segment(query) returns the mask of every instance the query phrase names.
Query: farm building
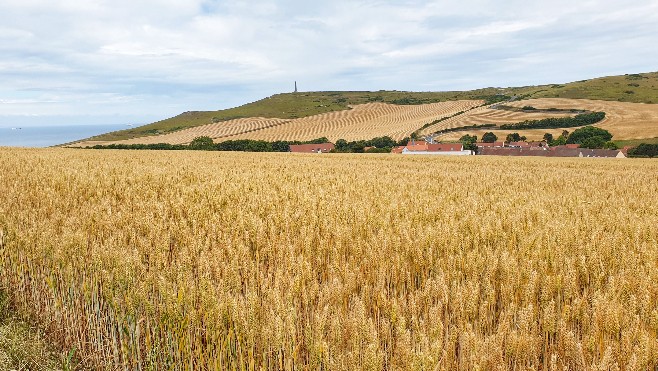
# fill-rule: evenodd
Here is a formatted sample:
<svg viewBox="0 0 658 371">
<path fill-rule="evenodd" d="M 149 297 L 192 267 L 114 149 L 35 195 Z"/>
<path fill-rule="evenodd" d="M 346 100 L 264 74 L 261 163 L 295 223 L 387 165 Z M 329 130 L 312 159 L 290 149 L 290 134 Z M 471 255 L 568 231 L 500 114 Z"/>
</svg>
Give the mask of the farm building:
<svg viewBox="0 0 658 371">
<path fill-rule="evenodd" d="M 505 147 L 505 142 L 503 141 L 499 141 L 490 143 L 486 142 L 478 142 L 477 141 L 476 146 L 478 149 L 483 148 L 501 148 Z"/>
<path fill-rule="evenodd" d="M 294 145 L 290 145 L 290 152 L 295 153 L 327 153 L 334 149 L 334 143 L 321 143 L 319 144 L 310 144 Z"/>
<path fill-rule="evenodd" d="M 400 153 L 405 154 L 417 154 L 440 155 L 473 155 L 472 151 L 468 150 L 464 150 L 463 144 L 459 143 L 414 143 L 408 145 L 404 147 Z"/>
<path fill-rule="evenodd" d="M 481 155 L 509 156 L 527 156 L 550 157 L 574 157 L 619 158 L 627 158 L 621 150 L 596 149 L 566 148 L 561 148 L 553 150 L 534 150 L 530 148 L 482 148 L 478 154 Z"/>
<path fill-rule="evenodd" d="M 561 145 L 550 147 L 550 150 L 555 151 L 553 150 L 571 149 L 576 149 L 580 147 L 580 145 L 578 144 L 567 144 L 565 145 Z"/>
</svg>

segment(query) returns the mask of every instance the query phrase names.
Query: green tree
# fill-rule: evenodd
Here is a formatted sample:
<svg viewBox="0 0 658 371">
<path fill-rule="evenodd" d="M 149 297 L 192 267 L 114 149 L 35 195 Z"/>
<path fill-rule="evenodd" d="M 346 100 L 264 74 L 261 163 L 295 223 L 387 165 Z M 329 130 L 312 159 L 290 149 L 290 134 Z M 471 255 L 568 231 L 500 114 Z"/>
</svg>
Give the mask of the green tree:
<svg viewBox="0 0 658 371">
<path fill-rule="evenodd" d="M 406 146 L 409 142 L 411 139 L 410 137 L 406 137 L 402 139 L 395 145 L 400 146 Z"/>
<path fill-rule="evenodd" d="M 517 142 L 525 140 L 527 138 L 524 136 L 522 136 L 518 133 L 511 133 L 506 136 L 506 141 L 509 142 Z"/>
<path fill-rule="evenodd" d="M 396 145 L 396 142 L 391 138 L 387 136 L 382 137 L 374 138 L 366 142 L 367 146 L 373 146 L 379 148 L 381 148 L 392 147 Z"/>
<path fill-rule="evenodd" d="M 482 141 L 486 143 L 493 143 L 499 138 L 492 132 L 485 132 L 482 137 Z"/>
<path fill-rule="evenodd" d="M 606 130 L 597 127 L 591 126 L 586 126 L 575 130 L 569 135 L 567 139 L 567 143 L 573 143 L 582 144 L 586 139 L 594 137 L 601 137 L 603 143 L 600 148 L 608 141 L 612 140 L 612 134 Z"/>
<path fill-rule="evenodd" d="M 629 149 L 628 153 L 629 157 L 639 157 L 658 158 L 658 144 L 649 144 L 643 143 L 638 146 L 634 148 Z"/>
<path fill-rule="evenodd" d="M 545 133 L 543 137 L 544 141 L 548 142 L 546 143 L 551 143 L 554 139 L 552 134 L 550 133 Z"/>
<path fill-rule="evenodd" d="M 193 150 L 213 150 L 214 148 L 214 144 L 213 139 L 207 136 L 201 136 L 193 139 L 191 143 L 189 144 L 189 148 Z"/>
<path fill-rule="evenodd" d="M 552 146 L 564 145 L 568 142 L 566 142 L 566 138 L 564 136 L 560 135 L 558 138 L 550 142 L 549 145 Z"/>
<path fill-rule="evenodd" d="M 465 150 L 476 150 L 477 148 L 476 144 L 477 140 L 477 136 L 473 135 L 473 136 L 466 134 L 460 138 L 460 141 L 463 145 Z"/>
<path fill-rule="evenodd" d="M 611 141 L 607 141 L 609 142 L 606 142 L 603 148 L 607 149 L 611 149 L 615 150 L 618 149 L 618 145 Z"/>
<path fill-rule="evenodd" d="M 328 138 L 324 137 L 319 138 L 315 139 L 314 139 L 305 143 L 309 144 L 318 144 L 329 143 L 329 142 Z"/>
<path fill-rule="evenodd" d="M 580 143 L 582 148 L 596 149 L 600 149 L 604 147 L 606 143 L 606 141 L 603 137 L 599 136 L 592 136 L 594 137 L 589 137 L 585 139 Z"/>
</svg>

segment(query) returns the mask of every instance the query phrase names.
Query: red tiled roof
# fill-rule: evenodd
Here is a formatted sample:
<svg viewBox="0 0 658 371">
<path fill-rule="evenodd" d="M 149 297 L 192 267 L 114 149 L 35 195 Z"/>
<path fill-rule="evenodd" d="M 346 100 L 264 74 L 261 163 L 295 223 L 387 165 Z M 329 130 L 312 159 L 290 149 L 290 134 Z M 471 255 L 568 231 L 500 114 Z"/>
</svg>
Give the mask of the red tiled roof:
<svg viewBox="0 0 658 371">
<path fill-rule="evenodd" d="M 421 142 L 422 143 L 408 144 L 406 147 L 408 151 L 427 151 L 428 149 L 428 145 L 427 143 Z"/>
<path fill-rule="evenodd" d="M 435 143 L 433 144 L 428 144 L 428 149 L 426 149 L 430 152 L 443 152 L 458 151 L 462 151 L 464 146 L 460 143 Z"/>
<path fill-rule="evenodd" d="M 310 144 L 294 145 L 290 145 L 290 152 L 299 153 L 326 153 L 334 149 L 334 143 L 322 143 L 320 144 Z"/>
</svg>

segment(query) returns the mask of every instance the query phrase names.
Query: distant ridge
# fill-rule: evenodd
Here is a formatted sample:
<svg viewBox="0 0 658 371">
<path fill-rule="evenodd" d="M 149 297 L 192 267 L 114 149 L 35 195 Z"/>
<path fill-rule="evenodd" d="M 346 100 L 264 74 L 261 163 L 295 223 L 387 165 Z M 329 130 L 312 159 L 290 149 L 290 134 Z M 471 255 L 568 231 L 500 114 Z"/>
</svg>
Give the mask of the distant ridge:
<svg viewBox="0 0 658 371">
<path fill-rule="evenodd" d="M 289 120 L 349 109 L 350 106 L 376 102 L 400 105 L 416 105 L 461 100 L 482 100 L 489 103 L 508 100 L 511 96 L 520 99 L 547 98 L 559 98 L 582 99 L 653 104 L 658 102 L 658 72 L 652 72 L 604 77 L 561 84 L 503 88 L 492 87 L 468 91 L 433 92 L 369 91 L 300 92 L 279 94 L 234 108 L 216 111 L 198 111 L 186 112 L 174 117 L 142 126 L 101 135 L 88 139 L 95 141 L 113 141 L 165 134 L 204 125 L 237 119 L 258 117 L 263 118 Z"/>
</svg>

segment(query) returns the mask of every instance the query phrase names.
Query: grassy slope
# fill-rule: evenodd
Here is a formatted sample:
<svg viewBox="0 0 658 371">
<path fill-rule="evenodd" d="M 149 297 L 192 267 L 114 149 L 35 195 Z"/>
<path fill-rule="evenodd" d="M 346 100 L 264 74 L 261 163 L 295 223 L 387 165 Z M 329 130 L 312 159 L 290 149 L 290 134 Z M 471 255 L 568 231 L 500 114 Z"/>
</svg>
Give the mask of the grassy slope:
<svg viewBox="0 0 658 371">
<path fill-rule="evenodd" d="M 614 100 L 622 102 L 643 103 L 658 103 L 658 72 L 634 74 L 606 77 L 580 81 L 562 85 L 555 85 L 539 87 L 536 92 L 532 93 L 532 98 L 566 98 L 583 99 L 606 100 Z"/>
<path fill-rule="evenodd" d="M 485 99 L 499 94 L 516 95 L 528 98 L 554 97 L 611 100 L 641 103 L 658 103 L 658 72 L 630 75 L 607 77 L 564 84 L 521 87 L 500 89 L 490 88 L 461 92 L 411 92 L 389 91 L 367 92 L 312 92 L 279 94 L 235 108 L 217 111 L 201 111 L 187 112 L 177 116 L 140 127 L 104 134 L 89 139 L 94 140 L 118 140 L 159 134 L 211 123 L 214 118 L 221 120 L 249 117 L 262 117 L 290 119 L 345 109 L 350 105 L 366 103 L 375 101 L 398 104 L 419 104 L 464 99 Z"/>
</svg>

